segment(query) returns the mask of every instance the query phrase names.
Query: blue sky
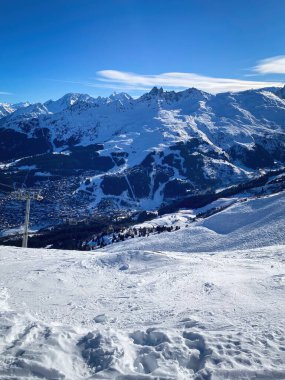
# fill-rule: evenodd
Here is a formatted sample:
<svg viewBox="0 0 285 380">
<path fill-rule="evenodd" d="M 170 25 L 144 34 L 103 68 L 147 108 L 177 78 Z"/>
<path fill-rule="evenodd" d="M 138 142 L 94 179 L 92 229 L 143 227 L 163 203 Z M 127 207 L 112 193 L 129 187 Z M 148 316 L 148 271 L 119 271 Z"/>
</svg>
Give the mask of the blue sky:
<svg viewBox="0 0 285 380">
<path fill-rule="evenodd" d="M 77 92 L 88 93 L 93 96 L 105 96 L 114 91 L 125 91 L 136 97 L 155 85 L 162 86 L 166 89 L 181 89 L 194 86 L 212 92 L 260 87 L 285 82 L 285 1 L 280 0 L 100 0 L 1 0 L 0 26 L 0 101 L 13 102 L 28 100 L 33 102 L 46 100 L 50 98 L 56 99 L 68 92 Z"/>
</svg>

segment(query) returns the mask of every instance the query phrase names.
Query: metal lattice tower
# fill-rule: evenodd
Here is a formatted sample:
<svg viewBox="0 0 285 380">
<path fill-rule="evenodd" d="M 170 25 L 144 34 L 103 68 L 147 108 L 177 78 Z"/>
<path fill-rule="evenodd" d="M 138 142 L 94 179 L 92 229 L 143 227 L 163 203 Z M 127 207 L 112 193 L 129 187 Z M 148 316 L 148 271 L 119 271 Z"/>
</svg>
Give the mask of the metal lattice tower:
<svg viewBox="0 0 285 380">
<path fill-rule="evenodd" d="M 24 190 L 20 190 L 14 193 L 13 196 L 15 199 L 20 200 L 26 201 L 25 219 L 23 237 L 22 242 L 22 246 L 23 248 L 27 248 L 28 244 L 28 233 L 30 214 L 30 207 L 32 198 L 34 200 L 41 201 L 43 198 L 38 191 L 31 190 L 27 189 Z"/>
</svg>

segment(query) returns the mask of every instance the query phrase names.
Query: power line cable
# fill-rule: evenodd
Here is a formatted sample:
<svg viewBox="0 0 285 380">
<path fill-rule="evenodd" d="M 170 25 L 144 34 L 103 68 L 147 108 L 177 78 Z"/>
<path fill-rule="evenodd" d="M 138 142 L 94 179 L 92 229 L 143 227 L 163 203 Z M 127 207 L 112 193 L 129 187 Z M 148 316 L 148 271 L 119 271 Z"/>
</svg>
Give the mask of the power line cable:
<svg viewBox="0 0 285 380">
<path fill-rule="evenodd" d="M 14 190 L 14 187 L 3 183 L 0 183 L 1 187 L 2 186 L 8 187 Z"/>
</svg>

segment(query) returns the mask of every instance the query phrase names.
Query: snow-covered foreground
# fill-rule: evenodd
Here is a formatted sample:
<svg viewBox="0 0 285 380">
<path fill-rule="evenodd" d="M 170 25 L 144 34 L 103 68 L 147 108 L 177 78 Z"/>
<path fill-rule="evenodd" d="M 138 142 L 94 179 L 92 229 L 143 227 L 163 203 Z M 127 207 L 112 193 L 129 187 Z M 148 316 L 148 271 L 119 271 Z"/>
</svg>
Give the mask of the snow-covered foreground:
<svg viewBox="0 0 285 380">
<path fill-rule="evenodd" d="M 80 252 L 0 247 L 0 379 L 6 379 L 164 379 L 194 379 L 198 380 L 243 379 L 285 379 L 285 254 L 284 235 L 284 195 L 280 195 L 234 205 L 221 213 L 213 216 L 193 227 L 114 245 L 95 252 Z M 199 234 L 207 252 L 199 252 Z M 267 232 L 269 246 L 261 237 Z M 217 249 L 210 252 L 210 243 Z M 262 247 L 257 247 L 259 239 Z M 234 242 L 238 250 L 233 249 Z"/>
<path fill-rule="evenodd" d="M 133 251 L 97 254 L 39 250 L 24 250 L 13 248 L 1 248 L 1 260 L 0 375 L 2 379 L 17 378 L 80 379 L 92 378 L 101 379 L 142 379 L 146 378 L 173 379 L 281 379 L 285 377 L 285 343 L 284 334 L 285 246 L 274 246 L 269 248 L 211 254 L 186 254 L 171 252 Z"/>
</svg>

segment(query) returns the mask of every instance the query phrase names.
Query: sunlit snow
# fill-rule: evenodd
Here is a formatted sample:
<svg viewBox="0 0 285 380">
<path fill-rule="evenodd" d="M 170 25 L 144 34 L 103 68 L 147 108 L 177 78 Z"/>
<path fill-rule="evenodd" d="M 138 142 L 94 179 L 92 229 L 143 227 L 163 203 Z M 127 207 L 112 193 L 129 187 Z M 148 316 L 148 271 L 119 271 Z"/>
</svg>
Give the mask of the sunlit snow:
<svg viewBox="0 0 285 380">
<path fill-rule="evenodd" d="M 285 295 L 285 233 L 284 227 L 285 193 L 280 194 L 230 205 L 226 210 L 186 227 L 186 217 L 180 214 L 181 230 L 170 233 L 163 233 L 116 244 L 94 252 L 82 252 L 0 247 L 0 286 L 0 379 L 7 379 L 188 379 L 204 380 L 237 379 L 283 379 L 285 375 Z"/>
</svg>

